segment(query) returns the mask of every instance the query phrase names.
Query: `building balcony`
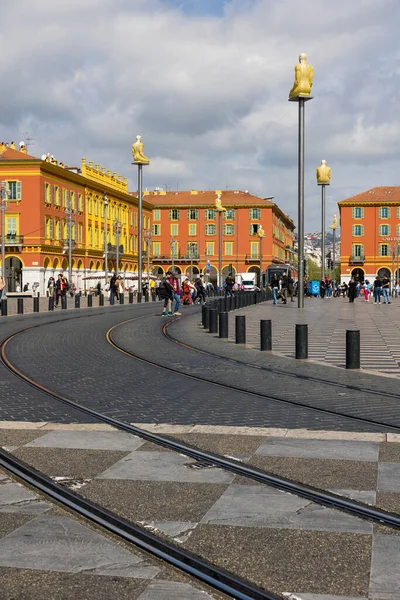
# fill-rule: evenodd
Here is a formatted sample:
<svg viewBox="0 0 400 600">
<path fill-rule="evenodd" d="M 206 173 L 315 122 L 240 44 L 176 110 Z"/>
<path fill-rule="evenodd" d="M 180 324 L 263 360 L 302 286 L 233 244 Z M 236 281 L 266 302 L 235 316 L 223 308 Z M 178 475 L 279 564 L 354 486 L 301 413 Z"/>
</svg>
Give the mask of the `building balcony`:
<svg viewBox="0 0 400 600">
<path fill-rule="evenodd" d="M 260 261 L 260 254 L 258 253 L 252 253 L 245 256 L 245 263 L 248 264 L 255 263 L 259 263 Z"/>
<path fill-rule="evenodd" d="M 4 238 L 4 241 L 5 246 L 9 246 L 18 247 L 22 248 L 24 238 L 25 237 L 14 234 L 6 234 Z M 2 244 L 3 240 L 2 238 L 1 238 L 0 239 Z"/>
<path fill-rule="evenodd" d="M 349 258 L 349 264 L 359 264 L 363 265 L 365 261 L 365 257 L 364 255 L 360 255 L 356 256 L 355 255 L 351 255 Z"/>
<path fill-rule="evenodd" d="M 171 255 L 167 256 L 168 255 L 153 256 L 153 262 L 162 263 L 171 263 L 172 261 L 176 262 L 187 263 L 198 261 L 200 258 L 198 254 L 194 254 L 190 255 L 174 255 L 173 259 Z"/>
</svg>

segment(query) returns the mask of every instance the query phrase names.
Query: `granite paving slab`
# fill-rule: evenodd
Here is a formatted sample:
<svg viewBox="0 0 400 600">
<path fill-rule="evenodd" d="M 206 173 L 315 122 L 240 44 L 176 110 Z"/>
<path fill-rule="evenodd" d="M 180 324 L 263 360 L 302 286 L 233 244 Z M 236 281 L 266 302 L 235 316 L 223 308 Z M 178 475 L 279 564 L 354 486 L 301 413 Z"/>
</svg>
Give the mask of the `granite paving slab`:
<svg viewBox="0 0 400 600">
<path fill-rule="evenodd" d="M 378 469 L 378 491 L 400 492 L 400 463 L 383 462 L 379 464 Z"/>
<path fill-rule="evenodd" d="M 320 506 L 309 501 L 275 489 L 256 486 L 243 486 L 232 484 L 201 520 L 201 524 L 226 525 L 244 527 L 259 527 L 343 532 L 360 533 L 368 534 L 372 533 L 372 524 L 338 511 Z"/>
<path fill-rule="evenodd" d="M 198 464 L 194 461 L 184 456 L 178 455 L 174 453 L 152 452 L 133 452 L 103 472 L 98 475 L 98 479 L 116 479 L 156 481 L 169 481 L 195 483 L 230 483 L 234 478 L 233 474 L 214 467 L 208 468 L 197 468 Z"/>
<path fill-rule="evenodd" d="M 340 440 L 322 440 L 306 439 L 270 438 L 264 441 L 256 451 L 256 455 L 307 458 L 338 460 L 369 461 L 377 461 L 379 453 L 379 444 L 375 442 L 364 442 Z"/>
<path fill-rule="evenodd" d="M 205 592 L 196 589 L 191 585 L 183 583 L 158 580 L 159 581 L 154 581 L 149 584 L 144 592 L 139 596 L 138 600 L 166 600 L 170 599 L 179 600 L 205 600 L 213 597 Z"/>
<path fill-rule="evenodd" d="M 393 536 L 376 534 L 373 539 L 371 577 L 370 590 L 370 598 L 382 600 L 400 600 L 400 536 Z"/>
<path fill-rule="evenodd" d="M 29 490 L 21 484 L 4 477 L 0 481 L 0 513 L 20 513 L 34 515 L 43 513 L 47 511 L 51 508 L 51 505 L 40 499 Z"/>
<path fill-rule="evenodd" d="M 26 447 L 39 447 L 62 448 L 79 449 L 132 451 L 137 449 L 143 445 L 144 441 L 133 435 L 120 431 L 116 432 L 98 431 L 87 431 L 83 434 L 79 431 L 52 431 L 44 435 L 25 444 Z"/>
<path fill-rule="evenodd" d="M 44 515 L 33 519 L 0 540 L 0 566 L 53 571 L 72 572 L 76 573 L 88 571 L 101 575 L 130 577 L 151 579 L 160 572 L 159 568 L 149 565 L 140 557 L 92 530 L 66 516 Z"/>
</svg>

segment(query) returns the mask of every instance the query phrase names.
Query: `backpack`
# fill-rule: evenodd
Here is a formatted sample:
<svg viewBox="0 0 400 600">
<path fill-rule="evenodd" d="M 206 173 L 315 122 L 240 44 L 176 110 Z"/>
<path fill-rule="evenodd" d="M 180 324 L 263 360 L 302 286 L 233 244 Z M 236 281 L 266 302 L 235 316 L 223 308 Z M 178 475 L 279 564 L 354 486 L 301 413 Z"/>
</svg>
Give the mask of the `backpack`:
<svg viewBox="0 0 400 600">
<path fill-rule="evenodd" d="M 184 292 L 185 293 L 187 294 L 190 293 L 190 287 L 187 281 L 185 281 L 183 286 Z"/>
</svg>

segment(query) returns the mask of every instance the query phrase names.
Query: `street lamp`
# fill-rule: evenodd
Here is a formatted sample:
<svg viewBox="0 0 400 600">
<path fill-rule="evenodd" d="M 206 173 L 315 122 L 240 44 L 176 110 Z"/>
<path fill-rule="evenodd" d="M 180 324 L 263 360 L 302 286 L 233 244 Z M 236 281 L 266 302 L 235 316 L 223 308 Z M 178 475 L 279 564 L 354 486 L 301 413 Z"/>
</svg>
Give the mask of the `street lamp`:
<svg viewBox="0 0 400 600">
<path fill-rule="evenodd" d="M 67 219 L 68 229 L 68 281 L 71 286 L 72 283 L 72 224 L 73 218 L 77 213 L 76 209 L 72 209 L 71 195 L 69 201 L 69 206 L 65 210 L 66 215 Z"/>
<path fill-rule="evenodd" d="M 1 217 L 1 229 L 2 233 L 1 244 L 1 256 L 2 262 L 1 273 L 2 279 L 3 277 L 5 287 L 3 288 L 2 297 L 4 297 L 6 290 L 5 264 L 5 255 L 6 257 L 5 248 L 5 212 L 7 209 L 7 205 L 6 201 L 11 194 L 9 189 L 7 191 L 7 182 L 2 180 L 1 185 L 1 200 L 0 209 L 2 214 Z"/>
<path fill-rule="evenodd" d="M 152 238 L 152 233 L 151 229 L 147 229 L 144 233 L 144 238 L 146 243 L 147 263 L 147 280 L 149 286 L 150 280 L 149 282 L 150 276 L 150 246 Z"/>
<path fill-rule="evenodd" d="M 265 233 L 261 225 L 259 225 L 257 232 L 258 237 L 259 235 L 260 243 L 260 252 L 259 261 L 260 277 L 260 289 L 262 286 L 262 271 L 263 251 L 263 246 L 262 248 L 263 241 L 263 237 L 265 237 Z"/>
<path fill-rule="evenodd" d="M 116 239 L 116 270 L 117 276 L 119 273 L 119 256 L 120 246 L 119 241 L 120 243 L 120 237 L 123 224 L 122 222 L 117 219 L 115 219 L 113 227 L 114 232 Z"/>
<path fill-rule="evenodd" d="M 332 259 L 333 279 L 335 282 L 336 278 L 336 231 L 338 224 L 338 220 L 336 215 L 333 215 L 333 224 L 328 227 L 333 230 L 333 240 L 332 255 Z"/>
<path fill-rule="evenodd" d="M 322 232 L 321 251 L 322 255 L 321 272 L 321 280 L 325 280 L 325 204 L 326 202 L 325 189 L 327 185 L 330 185 L 331 170 L 326 164 L 326 160 L 322 160 L 320 165 L 316 170 L 317 183 L 321 188 L 322 193 L 321 196 L 321 202 L 322 206 L 321 213 L 321 228 Z"/>
<path fill-rule="evenodd" d="M 175 240 L 174 236 L 171 236 L 169 244 L 170 244 L 171 254 L 172 266 L 172 270 L 174 270 L 174 264 L 175 246 Z"/>
<path fill-rule="evenodd" d="M 108 258 L 107 235 L 107 208 L 109 203 L 105 192 L 103 193 L 104 213 L 104 247 L 105 269 L 105 287 L 107 286 L 108 280 Z"/>
<path fill-rule="evenodd" d="M 218 249 L 219 260 L 218 287 L 220 291 L 222 288 L 222 215 L 226 210 L 221 203 L 221 195 L 219 192 L 215 201 L 215 209 L 218 213 L 218 243 L 219 251 Z"/>
<path fill-rule="evenodd" d="M 142 205 L 142 198 L 143 194 L 142 187 L 142 167 L 150 164 L 150 160 L 143 153 L 144 148 L 141 136 L 137 134 L 136 141 L 132 145 L 133 164 L 138 166 L 138 288 L 137 301 L 141 303 L 142 293 L 142 264 L 143 242 L 143 228 Z"/>
</svg>

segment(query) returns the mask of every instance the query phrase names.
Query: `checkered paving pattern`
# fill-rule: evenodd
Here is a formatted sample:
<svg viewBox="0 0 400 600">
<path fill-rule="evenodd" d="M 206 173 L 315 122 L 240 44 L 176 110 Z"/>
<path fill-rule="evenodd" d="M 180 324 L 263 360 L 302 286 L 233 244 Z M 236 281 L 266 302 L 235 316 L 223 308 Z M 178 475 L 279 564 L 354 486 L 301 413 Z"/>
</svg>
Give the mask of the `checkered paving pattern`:
<svg viewBox="0 0 400 600">
<path fill-rule="evenodd" d="M 305 600 L 400 599 L 400 534 L 337 511 L 319 506 L 302 499 L 207 466 L 124 433 L 111 431 L 72 431 L 59 429 L 22 432 L 7 432 L 6 447 L 25 461 L 72 486 L 91 499 L 201 555 L 277 593 L 291 593 Z M 267 470 L 371 504 L 400 512 L 400 444 L 382 434 L 338 434 L 298 438 L 276 432 L 272 435 L 206 435 L 176 432 L 176 436 L 192 444 L 229 455 Z M 0 539 L 0 566 L 32 569 L 73 570 L 80 557 L 69 558 L 59 533 L 66 530 L 73 539 L 78 539 L 82 532 L 59 516 L 48 514 L 46 504 L 16 484 L 4 478 L 0 490 L 0 511 L 26 515 L 26 522 Z M 144 578 L 154 581 L 161 577 L 154 567 L 139 558 L 116 553 L 116 560 L 111 563 L 104 561 L 111 548 L 91 532 L 83 545 L 93 549 L 85 559 L 89 568 L 98 575 Z M 38 556 L 37 549 L 43 535 L 52 554 Z M 144 595 L 149 599 L 163 596 Z"/>
<path fill-rule="evenodd" d="M 306 298 L 304 309 L 297 309 L 297 301 L 286 305 L 279 303 L 275 306 L 269 302 L 246 309 L 229 313 L 230 340 L 235 340 L 235 314 L 246 314 L 247 344 L 259 347 L 260 319 L 272 319 L 272 328 L 273 350 L 289 357 L 295 357 L 295 324 L 308 324 L 309 359 L 327 363 L 339 367 L 345 367 L 345 346 L 346 330 L 360 329 L 361 343 L 361 368 L 400 377 L 400 299 L 392 299 L 391 304 L 374 304 L 373 300 L 367 303 L 361 296 L 353 303 L 349 303 L 347 298 L 339 298 Z"/>
</svg>

